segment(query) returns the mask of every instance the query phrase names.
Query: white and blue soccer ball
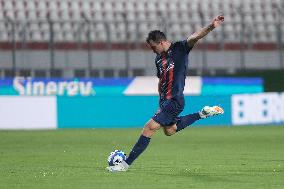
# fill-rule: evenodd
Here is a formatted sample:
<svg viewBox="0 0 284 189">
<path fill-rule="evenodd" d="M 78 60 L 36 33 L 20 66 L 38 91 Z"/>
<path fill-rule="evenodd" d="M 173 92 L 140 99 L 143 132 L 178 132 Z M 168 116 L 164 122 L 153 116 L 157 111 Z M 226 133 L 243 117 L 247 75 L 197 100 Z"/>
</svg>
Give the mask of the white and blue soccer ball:
<svg viewBox="0 0 284 189">
<path fill-rule="evenodd" d="M 115 150 L 111 152 L 108 158 L 108 162 L 109 166 L 112 166 L 117 165 L 121 163 L 126 160 L 126 155 L 123 151 L 119 150 Z"/>
</svg>

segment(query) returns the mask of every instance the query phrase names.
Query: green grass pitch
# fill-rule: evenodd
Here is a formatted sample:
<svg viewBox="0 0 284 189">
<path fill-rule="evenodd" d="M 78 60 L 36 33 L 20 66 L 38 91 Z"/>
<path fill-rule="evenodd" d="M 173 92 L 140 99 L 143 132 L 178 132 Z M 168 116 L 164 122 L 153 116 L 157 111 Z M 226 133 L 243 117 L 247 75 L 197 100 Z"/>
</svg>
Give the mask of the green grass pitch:
<svg viewBox="0 0 284 189">
<path fill-rule="evenodd" d="M 82 129 L 43 131 L 0 131 L 0 189 L 25 189 L 61 188 L 68 189 L 76 188 L 85 189 L 107 189 L 120 188 L 143 189 L 147 188 L 160 189 L 174 188 L 219 189 L 227 188 L 234 189 L 271 189 L 284 189 L 284 126 L 265 126 L 249 127 L 215 127 L 189 128 L 171 137 L 164 136 L 161 130 L 153 137 L 148 148 L 134 163 L 128 172 L 118 173 L 110 173 L 105 170 L 108 154 L 115 149 L 121 149 L 128 153 L 140 134 L 140 129 Z"/>
</svg>

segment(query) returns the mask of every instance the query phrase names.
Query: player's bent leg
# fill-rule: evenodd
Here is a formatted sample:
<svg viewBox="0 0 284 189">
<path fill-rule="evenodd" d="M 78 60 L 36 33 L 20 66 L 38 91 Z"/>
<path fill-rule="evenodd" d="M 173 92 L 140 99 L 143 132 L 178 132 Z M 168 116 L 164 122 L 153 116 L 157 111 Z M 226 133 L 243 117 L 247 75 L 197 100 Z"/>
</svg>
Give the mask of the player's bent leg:
<svg viewBox="0 0 284 189">
<path fill-rule="evenodd" d="M 171 136 L 175 134 L 177 131 L 177 126 L 175 123 L 174 125 L 168 126 L 163 127 L 164 134 L 167 136 Z"/>
<path fill-rule="evenodd" d="M 142 131 L 142 134 L 143 136 L 151 138 L 155 132 L 161 128 L 160 124 L 156 122 L 152 119 L 150 119 L 145 125 Z"/>
<path fill-rule="evenodd" d="M 183 116 L 178 117 L 178 120 L 176 124 L 177 128 L 176 126 L 176 132 L 178 132 L 191 125 L 201 118 L 199 114 L 199 112 L 191 114 L 190 114 Z"/>
</svg>

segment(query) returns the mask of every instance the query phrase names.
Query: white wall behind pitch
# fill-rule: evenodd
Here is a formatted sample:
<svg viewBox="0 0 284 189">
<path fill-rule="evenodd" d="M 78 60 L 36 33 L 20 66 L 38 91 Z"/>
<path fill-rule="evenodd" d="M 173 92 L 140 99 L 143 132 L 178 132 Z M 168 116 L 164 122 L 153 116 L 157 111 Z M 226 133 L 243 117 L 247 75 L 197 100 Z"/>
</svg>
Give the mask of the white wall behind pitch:
<svg viewBox="0 0 284 189">
<path fill-rule="evenodd" d="M 57 128 L 57 105 L 55 96 L 43 96 L 39 97 L 35 96 L 0 96 L 0 129 L 53 129 Z"/>
<path fill-rule="evenodd" d="M 129 85 L 124 92 L 125 95 L 130 95 L 128 96 L 135 95 L 159 95 L 158 92 L 158 78 L 153 76 L 138 76 L 140 77 L 135 77 L 131 83 Z M 193 76 L 191 77 L 187 77 L 185 80 L 184 95 L 199 95 L 201 94 L 202 82 L 202 78 L 197 76 Z"/>
</svg>

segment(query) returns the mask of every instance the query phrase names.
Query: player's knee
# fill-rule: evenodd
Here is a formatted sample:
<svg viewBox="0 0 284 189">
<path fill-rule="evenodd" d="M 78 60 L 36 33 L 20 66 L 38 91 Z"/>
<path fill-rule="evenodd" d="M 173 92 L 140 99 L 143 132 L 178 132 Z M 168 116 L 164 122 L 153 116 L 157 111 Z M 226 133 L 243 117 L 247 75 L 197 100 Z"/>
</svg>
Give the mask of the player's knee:
<svg viewBox="0 0 284 189">
<path fill-rule="evenodd" d="M 166 132 L 163 133 L 167 136 L 171 136 L 175 133 Z"/>
<path fill-rule="evenodd" d="M 153 121 L 149 121 L 149 123 L 148 121 L 144 127 L 145 128 L 149 130 L 155 131 L 159 129 L 160 127 L 158 123 L 157 125 L 157 123 Z"/>
<path fill-rule="evenodd" d="M 171 130 L 166 130 L 165 128 L 164 133 L 166 136 L 171 136 L 175 134 L 176 133 Z"/>
<path fill-rule="evenodd" d="M 149 121 L 144 127 L 142 133 L 144 136 L 151 137 L 160 127 L 159 125 L 153 122 Z"/>
<path fill-rule="evenodd" d="M 145 130 L 151 131 L 155 131 L 156 130 L 155 126 L 154 126 L 150 124 L 146 124 L 144 127 Z"/>
<path fill-rule="evenodd" d="M 167 136 L 171 136 L 175 134 L 176 133 L 176 129 L 175 126 L 171 126 L 169 127 L 164 127 L 164 134 Z"/>
<path fill-rule="evenodd" d="M 147 128 L 144 127 L 143 132 L 142 130 L 142 135 L 148 137 L 152 137 L 156 131 L 156 130 L 151 129 Z"/>
</svg>

